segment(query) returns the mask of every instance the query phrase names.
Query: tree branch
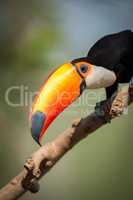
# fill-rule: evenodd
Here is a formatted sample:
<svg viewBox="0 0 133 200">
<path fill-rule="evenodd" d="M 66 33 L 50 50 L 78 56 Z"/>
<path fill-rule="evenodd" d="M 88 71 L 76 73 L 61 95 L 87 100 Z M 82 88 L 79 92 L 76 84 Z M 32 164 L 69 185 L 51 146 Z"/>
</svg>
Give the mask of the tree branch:
<svg viewBox="0 0 133 200">
<path fill-rule="evenodd" d="M 79 142 L 97 129 L 106 124 L 105 120 L 101 117 L 95 112 L 83 119 L 78 119 L 73 122 L 72 126 L 63 133 L 58 136 L 55 140 L 46 144 L 40 148 L 28 159 L 24 165 L 24 168 L 21 173 L 12 180 L 4 187 L 0 191 L 0 200 L 13 200 L 17 199 L 25 193 L 25 192 L 30 191 L 33 193 L 39 192 L 39 179 L 43 177 L 57 162 L 60 159 L 71 149 Z M 122 114 L 131 102 L 133 102 L 133 88 L 125 86 L 121 91 L 108 101 L 104 103 L 103 108 L 105 115 L 106 119 L 112 119 Z"/>
</svg>

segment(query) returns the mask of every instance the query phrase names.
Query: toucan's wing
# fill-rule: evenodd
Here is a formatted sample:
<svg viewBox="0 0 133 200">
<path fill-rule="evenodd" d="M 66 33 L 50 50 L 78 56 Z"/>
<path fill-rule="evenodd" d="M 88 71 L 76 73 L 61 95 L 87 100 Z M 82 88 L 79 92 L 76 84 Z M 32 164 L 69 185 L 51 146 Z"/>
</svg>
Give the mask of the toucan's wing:
<svg viewBox="0 0 133 200">
<path fill-rule="evenodd" d="M 87 56 L 89 61 L 93 64 L 102 66 L 112 70 L 116 66 L 120 63 L 121 63 L 121 59 L 125 56 L 124 55 L 128 54 L 129 49 L 132 49 L 133 43 L 133 35 L 132 31 L 128 30 L 114 34 L 106 36 L 97 41 L 91 48 L 89 51 Z"/>
</svg>

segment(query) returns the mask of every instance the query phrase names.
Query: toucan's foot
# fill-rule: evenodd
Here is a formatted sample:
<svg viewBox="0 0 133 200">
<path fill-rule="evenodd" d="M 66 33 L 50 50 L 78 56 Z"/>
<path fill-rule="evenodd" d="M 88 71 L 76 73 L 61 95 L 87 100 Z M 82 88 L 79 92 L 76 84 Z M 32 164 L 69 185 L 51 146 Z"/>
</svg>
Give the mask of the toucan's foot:
<svg viewBox="0 0 133 200">
<path fill-rule="evenodd" d="M 131 79 L 129 83 L 129 94 L 131 99 L 133 99 L 133 77 L 131 77 Z"/>
<path fill-rule="evenodd" d="M 111 120 L 108 114 L 110 110 L 110 106 L 108 102 L 106 101 L 108 100 L 103 100 L 103 101 L 96 103 L 95 110 L 96 115 L 100 118 L 106 122 L 104 123 L 110 123 L 111 121 Z"/>
<path fill-rule="evenodd" d="M 129 84 L 129 86 L 132 90 L 133 88 L 133 78 L 132 76 Z"/>
</svg>

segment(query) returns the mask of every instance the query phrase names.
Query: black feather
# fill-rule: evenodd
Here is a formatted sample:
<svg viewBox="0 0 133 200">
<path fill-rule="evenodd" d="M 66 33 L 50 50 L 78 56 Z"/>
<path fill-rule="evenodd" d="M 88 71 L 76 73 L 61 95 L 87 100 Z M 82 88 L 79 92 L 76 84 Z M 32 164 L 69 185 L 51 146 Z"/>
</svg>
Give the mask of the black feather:
<svg viewBox="0 0 133 200">
<path fill-rule="evenodd" d="M 106 89 L 107 97 L 111 97 L 113 93 L 117 90 L 117 87 L 118 83 L 126 83 L 130 81 L 130 80 L 133 75 L 133 32 L 130 30 L 126 30 L 121 32 L 105 36 L 96 42 L 90 49 L 88 53 L 87 57 L 76 59 L 72 62 L 75 63 L 81 61 L 86 61 L 92 64 L 97 66 L 101 66 L 113 71 L 114 71 L 117 77 L 116 83 L 112 86 L 111 87 Z"/>
</svg>

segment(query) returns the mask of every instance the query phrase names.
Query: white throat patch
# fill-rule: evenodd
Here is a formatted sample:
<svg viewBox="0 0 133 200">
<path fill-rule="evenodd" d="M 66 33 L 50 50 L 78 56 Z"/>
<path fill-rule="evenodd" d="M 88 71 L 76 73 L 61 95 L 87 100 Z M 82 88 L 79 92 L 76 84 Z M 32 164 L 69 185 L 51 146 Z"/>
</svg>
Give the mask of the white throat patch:
<svg viewBox="0 0 133 200">
<path fill-rule="evenodd" d="M 93 69 L 88 75 L 85 80 L 86 80 L 86 85 L 88 89 L 104 88 L 111 86 L 116 80 L 116 76 L 114 72 L 103 67 L 97 66 L 95 66 L 93 65 L 94 68 Z"/>
</svg>

